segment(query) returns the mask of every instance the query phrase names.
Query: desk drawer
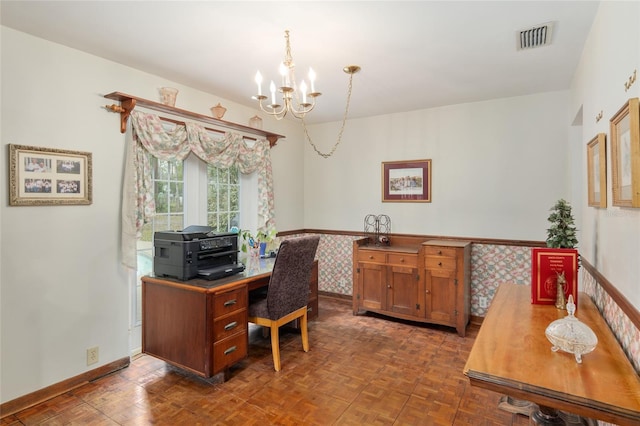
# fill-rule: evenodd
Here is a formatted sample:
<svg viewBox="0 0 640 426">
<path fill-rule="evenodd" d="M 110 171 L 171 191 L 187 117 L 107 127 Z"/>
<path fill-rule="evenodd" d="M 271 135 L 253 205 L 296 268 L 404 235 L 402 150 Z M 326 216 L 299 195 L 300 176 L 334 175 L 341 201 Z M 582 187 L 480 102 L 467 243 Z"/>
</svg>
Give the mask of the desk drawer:
<svg viewBox="0 0 640 426">
<path fill-rule="evenodd" d="M 366 250 L 368 251 L 358 250 L 358 261 L 363 262 L 386 263 L 386 253 L 380 251 Z"/>
<path fill-rule="evenodd" d="M 456 257 L 456 249 L 454 248 L 434 246 L 425 246 L 424 251 L 425 255 L 439 256 Z"/>
<path fill-rule="evenodd" d="M 418 258 L 417 254 L 391 254 L 391 252 L 388 256 L 388 264 L 404 266 L 413 268 L 417 267 L 417 258 Z"/>
<path fill-rule="evenodd" d="M 247 308 L 248 302 L 247 286 L 243 286 L 227 292 L 219 293 L 214 296 L 214 317 L 217 318 L 224 316 L 235 311 Z"/>
<path fill-rule="evenodd" d="M 456 270 L 456 259 L 451 257 L 437 256 L 425 256 L 425 265 L 426 269 L 441 269 Z"/>
<path fill-rule="evenodd" d="M 213 338 L 215 343 L 239 332 L 246 332 L 248 320 L 247 315 L 247 311 L 243 309 L 222 318 L 217 318 L 214 322 L 213 332 L 214 332 Z"/>
<path fill-rule="evenodd" d="M 233 336 L 215 343 L 213 353 L 213 360 L 214 374 L 219 372 L 225 368 L 234 364 L 247 356 L 247 333 L 245 332 L 234 336 Z"/>
</svg>

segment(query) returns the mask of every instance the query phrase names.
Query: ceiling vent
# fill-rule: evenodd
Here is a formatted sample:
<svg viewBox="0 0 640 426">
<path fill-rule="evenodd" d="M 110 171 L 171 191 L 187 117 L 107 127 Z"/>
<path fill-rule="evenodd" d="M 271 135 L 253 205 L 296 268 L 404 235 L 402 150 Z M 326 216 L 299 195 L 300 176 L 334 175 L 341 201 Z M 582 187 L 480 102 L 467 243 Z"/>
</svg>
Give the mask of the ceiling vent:
<svg viewBox="0 0 640 426">
<path fill-rule="evenodd" d="M 551 44 L 553 28 L 553 22 L 542 24 L 526 30 L 520 30 L 517 34 L 518 39 L 517 46 L 518 50 L 526 50 Z"/>
</svg>

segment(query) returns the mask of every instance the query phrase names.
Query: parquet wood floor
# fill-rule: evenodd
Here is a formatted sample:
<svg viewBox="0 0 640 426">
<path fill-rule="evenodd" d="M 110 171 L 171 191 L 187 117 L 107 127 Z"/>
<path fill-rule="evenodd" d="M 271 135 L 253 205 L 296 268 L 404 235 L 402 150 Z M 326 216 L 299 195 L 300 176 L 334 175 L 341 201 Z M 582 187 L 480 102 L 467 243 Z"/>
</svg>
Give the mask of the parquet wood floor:
<svg viewBox="0 0 640 426">
<path fill-rule="evenodd" d="M 233 368 L 230 380 L 223 383 L 216 379 L 206 380 L 182 371 L 150 356 L 142 355 L 135 358 L 129 367 L 36 406 L 2 419 L 2 425 L 287 425 L 529 425 L 528 418 L 498 410 L 499 394 L 471 386 L 462 372 L 465 362 L 478 331 L 478 325 L 469 325 L 466 338 L 460 338 L 452 328 L 409 323 L 371 315 L 353 316 L 350 303 L 321 296 L 319 319 L 309 323 L 311 352 L 303 353 L 300 335 L 294 330 L 281 330 L 282 371 L 273 371 L 269 339 L 263 337 L 260 329 L 251 327 L 249 357 Z"/>
</svg>

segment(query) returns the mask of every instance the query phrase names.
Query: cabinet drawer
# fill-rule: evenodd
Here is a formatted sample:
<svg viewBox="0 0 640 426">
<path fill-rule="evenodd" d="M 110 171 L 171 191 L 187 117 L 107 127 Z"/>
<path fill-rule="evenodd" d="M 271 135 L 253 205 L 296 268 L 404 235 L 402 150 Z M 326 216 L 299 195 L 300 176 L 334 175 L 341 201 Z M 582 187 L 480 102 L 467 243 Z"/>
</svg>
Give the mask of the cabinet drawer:
<svg viewBox="0 0 640 426">
<path fill-rule="evenodd" d="M 379 251 L 366 251 L 358 250 L 358 261 L 363 262 L 367 262 L 386 263 L 386 253 Z"/>
<path fill-rule="evenodd" d="M 428 269 L 449 269 L 451 270 L 456 269 L 456 259 L 451 257 L 437 256 L 425 256 L 425 267 Z"/>
<path fill-rule="evenodd" d="M 452 257 L 456 257 L 456 249 L 454 248 L 443 247 L 433 246 L 425 246 L 424 251 L 425 255 L 442 256 Z"/>
<path fill-rule="evenodd" d="M 241 310 L 214 321 L 213 335 L 214 343 L 239 332 L 246 332 L 248 320 L 246 310 Z"/>
<path fill-rule="evenodd" d="M 214 317 L 217 318 L 228 314 L 238 310 L 244 309 L 247 307 L 248 299 L 247 291 L 246 287 L 242 287 L 227 292 L 216 294 L 214 297 Z"/>
<path fill-rule="evenodd" d="M 388 254 L 388 264 L 398 265 L 410 267 L 417 267 L 417 258 L 418 258 L 417 254 Z"/>
<path fill-rule="evenodd" d="M 214 374 L 232 365 L 247 356 L 247 336 L 246 332 L 225 339 L 214 344 L 213 357 Z"/>
</svg>

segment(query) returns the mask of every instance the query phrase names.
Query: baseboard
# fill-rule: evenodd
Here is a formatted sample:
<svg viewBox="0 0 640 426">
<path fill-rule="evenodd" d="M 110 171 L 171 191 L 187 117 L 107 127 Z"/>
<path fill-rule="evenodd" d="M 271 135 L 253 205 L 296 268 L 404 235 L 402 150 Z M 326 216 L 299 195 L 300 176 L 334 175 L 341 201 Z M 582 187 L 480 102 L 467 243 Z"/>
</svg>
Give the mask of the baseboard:
<svg viewBox="0 0 640 426">
<path fill-rule="evenodd" d="M 0 405 L 0 418 L 3 418 L 63 394 L 99 378 L 129 366 L 130 362 L 130 357 L 125 357 L 110 363 L 39 390 L 4 403 Z"/>
<path fill-rule="evenodd" d="M 330 292 L 324 291 L 318 291 L 318 296 L 329 298 L 336 300 L 338 300 L 344 302 L 352 303 L 352 296 L 348 295 Z"/>
</svg>

